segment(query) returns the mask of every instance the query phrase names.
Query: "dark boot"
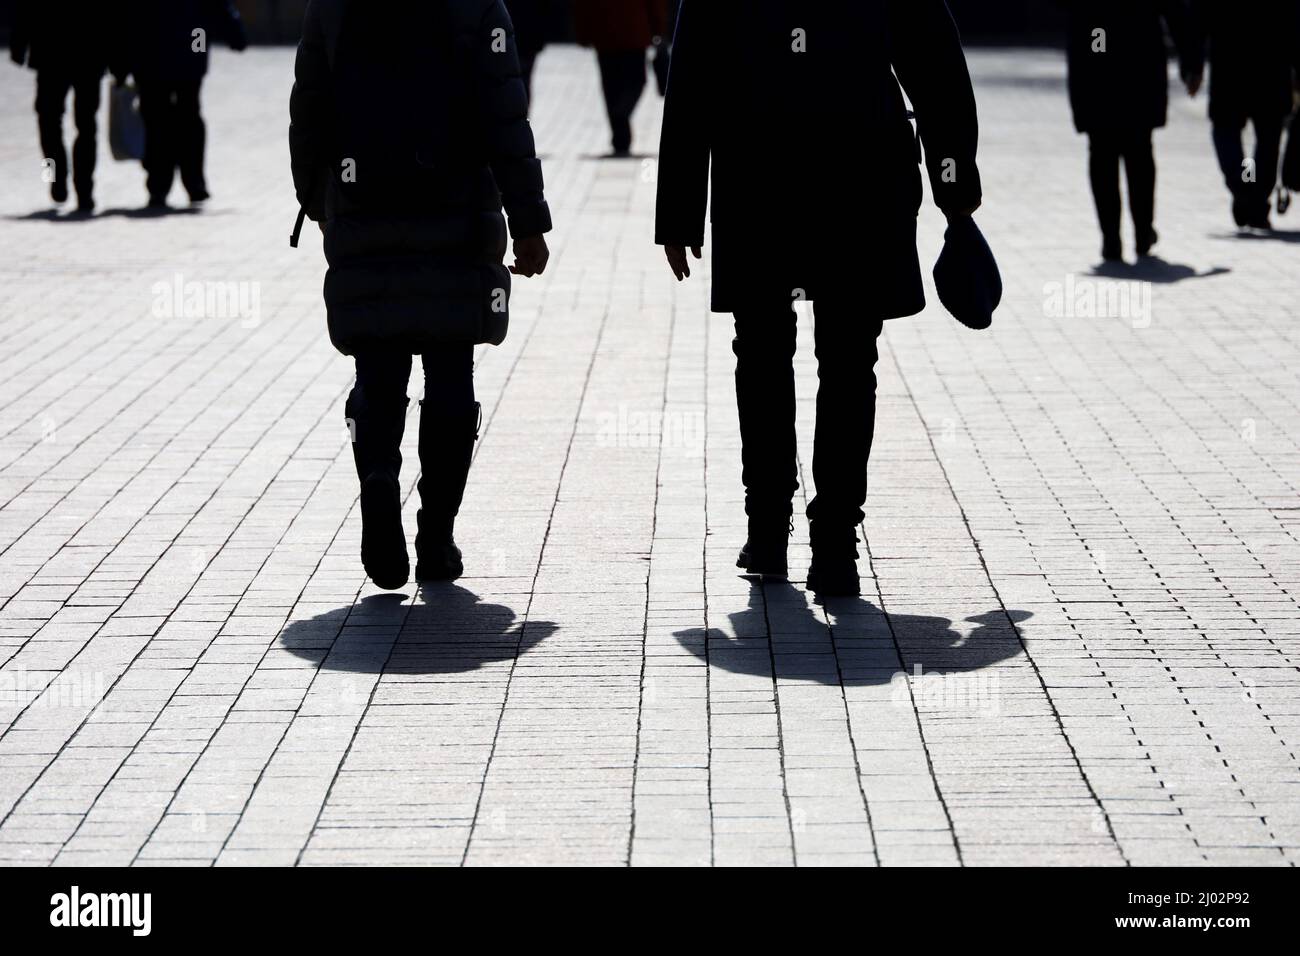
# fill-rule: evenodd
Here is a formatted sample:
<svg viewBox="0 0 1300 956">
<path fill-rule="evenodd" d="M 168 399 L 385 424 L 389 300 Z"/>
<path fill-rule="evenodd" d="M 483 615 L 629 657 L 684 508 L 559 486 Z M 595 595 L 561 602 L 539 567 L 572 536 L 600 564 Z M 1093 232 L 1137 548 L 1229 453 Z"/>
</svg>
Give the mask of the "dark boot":
<svg viewBox="0 0 1300 956">
<path fill-rule="evenodd" d="M 858 542 L 856 526 L 843 522 L 827 524 L 825 519 L 813 519 L 810 523 L 810 536 L 813 556 L 807 582 L 808 589 L 821 597 L 849 597 L 861 595 L 861 588 L 856 561 L 858 557 L 856 546 Z"/>
<path fill-rule="evenodd" d="M 421 503 L 418 519 L 416 579 L 422 582 L 455 580 L 463 574 L 462 555 L 454 540 L 454 522 L 462 502 L 480 422 L 481 406 L 476 404 L 451 411 L 421 405 L 419 448 L 422 474 L 418 484 Z"/>
<path fill-rule="evenodd" d="M 368 576 L 380 588 L 391 590 L 404 586 L 410 578 L 410 567 L 401 515 L 402 504 L 399 477 L 402 458 L 400 449 L 405 423 L 405 404 L 382 410 L 365 408 L 355 392 L 349 398 L 345 407 L 350 426 L 354 456 L 360 485 L 360 501 L 363 525 L 361 550 L 362 562 Z"/>
<path fill-rule="evenodd" d="M 738 558 L 737 567 L 748 573 L 765 579 L 786 580 L 788 576 L 788 545 L 792 527 L 789 517 L 751 517 L 749 521 L 748 539 Z"/>
</svg>

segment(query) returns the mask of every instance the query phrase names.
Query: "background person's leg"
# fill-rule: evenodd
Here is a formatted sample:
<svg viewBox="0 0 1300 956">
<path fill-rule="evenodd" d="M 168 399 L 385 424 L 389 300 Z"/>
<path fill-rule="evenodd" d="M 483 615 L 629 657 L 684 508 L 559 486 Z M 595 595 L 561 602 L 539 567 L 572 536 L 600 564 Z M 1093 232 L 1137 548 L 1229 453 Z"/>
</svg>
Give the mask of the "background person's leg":
<svg viewBox="0 0 1300 956">
<path fill-rule="evenodd" d="M 1245 156 L 1242 139 L 1244 122 L 1235 126 L 1220 122 L 1213 124 L 1212 137 L 1220 168 L 1226 184 L 1233 197 L 1233 208 L 1234 218 L 1238 226 L 1246 226 L 1249 213 L 1249 200 L 1247 196 L 1246 183 Z"/>
<path fill-rule="evenodd" d="M 164 204 L 173 186 L 175 172 L 174 131 L 172 91 L 169 85 L 155 81 L 138 82 L 139 105 L 142 120 L 145 127 L 145 152 L 142 163 L 146 173 L 146 185 L 151 205 Z"/>
<path fill-rule="evenodd" d="M 1156 174 L 1156 168 L 1151 131 L 1133 134 L 1125 143 L 1123 155 L 1128 187 L 1130 209 L 1134 224 L 1138 254 L 1145 257 L 1157 240 L 1154 227 Z"/>
<path fill-rule="evenodd" d="M 631 117 L 639 101 L 647 81 L 646 50 L 629 51 L 600 51 L 598 56 L 602 85 L 611 131 L 611 146 L 615 155 L 625 155 L 630 152 L 632 140 Z"/>
<path fill-rule="evenodd" d="M 1278 180 L 1283 124 L 1281 120 L 1253 120 L 1256 138 L 1255 159 L 1256 182 L 1252 184 L 1250 209 L 1252 214 L 1248 225 L 1268 229 L 1272 195 Z"/>
<path fill-rule="evenodd" d="M 50 184 L 51 194 L 55 202 L 64 202 L 67 197 L 68 159 L 63 137 L 63 118 L 66 99 L 71 83 L 67 76 L 48 70 L 41 70 L 37 72 L 35 109 L 37 113 L 40 144 L 43 158 L 54 162 L 54 181 Z"/>
<path fill-rule="evenodd" d="M 1113 137 L 1106 134 L 1094 133 L 1089 136 L 1089 167 L 1091 186 L 1103 240 L 1103 259 L 1114 260 L 1122 257 L 1121 225 L 1122 204 L 1119 181 L 1119 165 L 1120 155 L 1118 143 Z"/>
<path fill-rule="evenodd" d="M 180 170 L 182 182 L 191 200 L 195 202 L 201 202 L 209 198 L 204 170 L 206 139 L 206 127 L 201 115 L 200 97 L 201 79 L 178 85 L 176 93 L 175 112 L 176 159 Z"/>
<path fill-rule="evenodd" d="M 93 208 L 94 178 L 97 155 L 97 128 L 103 73 L 95 72 L 78 78 L 74 86 L 75 94 L 74 112 L 77 134 L 73 149 L 73 178 L 80 208 L 87 211 Z"/>
</svg>

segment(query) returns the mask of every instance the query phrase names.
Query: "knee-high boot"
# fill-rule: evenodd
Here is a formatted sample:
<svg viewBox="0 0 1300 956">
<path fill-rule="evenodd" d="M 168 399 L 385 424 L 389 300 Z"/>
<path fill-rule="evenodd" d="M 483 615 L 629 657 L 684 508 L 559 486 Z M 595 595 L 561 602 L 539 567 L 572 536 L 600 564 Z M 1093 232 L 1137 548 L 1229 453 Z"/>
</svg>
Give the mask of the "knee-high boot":
<svg viewBox="0 0 1300 956">
<path fill-rule="evenodd" d="M 401 517 L 400 471 L 402 460 L 400 447 L 405 425 L 406 402 L 383 408 L 369 407 L 355 390 L 344 405 L 352 440 L 354 459 L 360 483 L 360 500 L 362 515 L 362 561 L 367 574 L 379 587 L 390 590 L 402 587 L 410 578 L 409 560 Z"/>
<path fill-rule="evenodd" d="M 463 499 L 480 422 L 481 406 L 475 403 L 455 409 L 436 408 L 422 404 L 420 422 L 419 451 L 422 473 L 418 485 L 421 503 L 418 519 L 416 579 L 420 581 L 454 580 L 463 574 L 462 555 L 454 540 L 454 524 Z"/>
</svg>

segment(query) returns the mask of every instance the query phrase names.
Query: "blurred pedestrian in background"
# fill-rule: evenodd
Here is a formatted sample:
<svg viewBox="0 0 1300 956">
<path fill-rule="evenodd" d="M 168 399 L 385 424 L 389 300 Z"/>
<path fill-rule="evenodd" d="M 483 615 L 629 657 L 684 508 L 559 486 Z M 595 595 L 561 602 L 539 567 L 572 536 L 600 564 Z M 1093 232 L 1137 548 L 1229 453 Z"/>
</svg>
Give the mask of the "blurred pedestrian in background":
<svg viewBox="0 0 1300 956">
<path fill-rule="evenodd" d="M 1159 238 L 1154 227 L 1156 171 L 1152 139 L 1154 130 L 1166 126 L 1168 105 L 1168 57 L 1165 27 L 1169 28 L 1179 49 L 1185 76 L 1188 70 L 1189 28 L 1185 0 L 1070 0 L 1068 34 L 1069 91 L 1076 129 L 1089 137 L 1091 186 L 1103 237 L 1103 260 L 1122 261 L 1120 170 L 1121 159 L 1127 176 L 1130 209 L 1135 229 L 1137 255 L 1146 257 Z"/>
<path fill-rule="evenodd" d="M 513 25 L 523 80 L 530 103 L 532 98 L 532 80 L 537 58 L 545 47 L 551 31 L 562 10 L 562 0 L 506 0 L 506 6 Z"/>
<path fill-rule="evenodd" d="M 1239 227 L 1270 231 L 1271 196 L 1278 179 L 1280 147 L 1285 120 L 1292 111 L 1300 27 L 1300 0 L 1191 0 L 1194 60 L 1187 78 L 1188 91 L 1194 96 L 1201 86 L 1207 47 L 1210 72 L 1210 112 L 1213 140 L 1222 172 L 1233 199 L 1233 218 Z M 1247 160 L 1243 139 L 1246 123 L 1252 124 L 1256 141 L 1253 159 Z"/>
<path fill-rule="evenodd" d="M 144 163 L 150 208 L 165 209 L 177 169 L 192 203 L 201 203 L 210 198 L 204 170 L 206 130 L 200 109 L 200 90 L 208 68 L 208 43 L 220 38 L 237 52 L 247 48 L 247 31 L 232 0 L 130 0 L 125 28 L 129 47 L 127 71 L 135 77 L 146 135 Z"/>
<path fill-rule="evenodd" d="M 121 57 L 120 38 L 124 5 L 113 0 L 91 3 L 70 3 L 65 0 L 16 0 L 10 43 L 11 60 L 36 71 L 36 108 L 40 143 L 52 200 L 59 205 L 68 200 L 69 161 L 63 138 L 63 120 L 69 91 L 74 95 L 74 119 L 77 133 L 72 152 L 72 178 L 78 201 L 77 210 L 84 215 L 94 211 L 94 176 L 97 152 L 97 119 L 103 78 L 111 60 Z"/>
<path fill-rule="evenodd" d="M 410 577 L 399 476 L 413 354 L 422 356 L 425 384 L 419 422 L 420 466 L 416 578 L 423 582 L 455 579 L 463 573 L 463 557 L 454 540 L 454 524 L 466 486 L 481 415 L 473 383 L 474 347 L 483 343 L 501 344 L 507 332 L 510 275 L 541 275 L 550 256 L 544 237 L 552 223 L 527 115 L 527 99 L 508 14 L 501 0 L 310 0 L 299 47 L 291 103 L 290 143 L 294 184 L 305 214 L 322 226 L 328 269 L 324 288 L 331 341 L 344 354 L 354 356 L 357 378 L 346 405 L 360 490 L 363 564 L 369 577 L 383 589 L 401 588 Z M 514 238 L 515 264 L 506 270 L 507 223 Z"/>
<path fill-rule="evenodd" d="M 573 7 L 577 41 L 596 50 L 602 85 L 612 137 L 612 155 L 617 158 L 630 156 L 632 141 L 631 118 L 647 83 L 647 50 L 665 37 L 668 27 L 668 0 L 574 0 Z"/>
<path fill-rule="evenodd" d="M 957 30 L 944 0 L 887 0 L 875 3 L 811 4 L 803 0 L 683 0 L 678 19 L 660 146 L 656 236 L 677 279 L 690 277 L 688 253 L 701 257 L 708 210 L 714 237 L 712 311 L 734 313 L 737 399 L 749 535 L 737 564 L 752 575 L 784 578 L 798 472 L 794 359 L 798 318 L 791 304 L 813 301 L 819 382 L 812 470 L 817 492 L 807 509 L 813 555 L 807 587 L 823 597 L 859 594 L 856 543 L 867 493 L 867 468 L 874 435 L 878 341 L 884 320 L 919 313 L 926 304 L 915 235 L 922 197 L 921 154 L 899 83 L 915 108 L 934 199 L 953 227 L 970 231 L 983 194 L 976 159 L 978 127 L 975 97 Z"/>
</svg>

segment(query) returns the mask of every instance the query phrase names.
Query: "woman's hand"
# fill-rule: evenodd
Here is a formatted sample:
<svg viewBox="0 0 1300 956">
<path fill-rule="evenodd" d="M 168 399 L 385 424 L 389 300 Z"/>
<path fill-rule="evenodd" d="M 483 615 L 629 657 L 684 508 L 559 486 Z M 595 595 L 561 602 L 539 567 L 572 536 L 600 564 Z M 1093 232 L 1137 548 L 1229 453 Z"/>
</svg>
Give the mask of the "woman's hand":
<svg viewBox="0 0 1300 956">
<path fill-rule="evenodd" d="M 516 238 L 513 247 L 516 262 L 508 268 L 512 274 L 524 277 L 530 277 L 543 274 L 549 260 L 549 249 L 544 237 L 540 235 L 534 237 Z"/>
</svg>

